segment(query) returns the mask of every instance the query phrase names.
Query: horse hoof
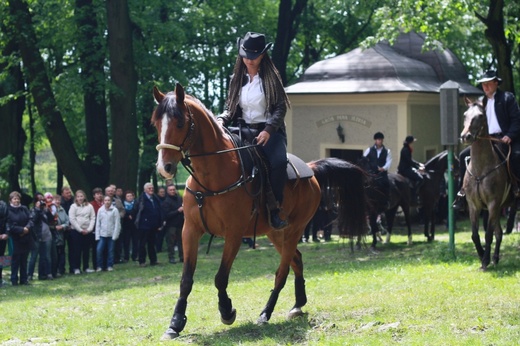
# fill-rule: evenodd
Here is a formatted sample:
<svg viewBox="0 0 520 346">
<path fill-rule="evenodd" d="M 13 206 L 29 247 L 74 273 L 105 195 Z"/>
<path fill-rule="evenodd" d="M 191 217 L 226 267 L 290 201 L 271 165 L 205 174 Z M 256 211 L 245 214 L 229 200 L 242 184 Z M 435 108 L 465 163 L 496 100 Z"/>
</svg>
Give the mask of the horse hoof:
<svg viewBox="0 0 520 346">
<path fill-rule="evenodd" d="M 266 324 L 268 323 L 268 319 L 266 315 L 266 314 L 262 313 L 264 314 L 261 314 L 259 318 L 257 320 L 257 325 L 261 325 Z"/>
<path fill-rule="evenodd" d="M 289 320 L 292 319 L 302 316 L 303 316 L 303 312 L 300 307 L 296 307 L 292 309 L 291 309 L 288 314 L 288 318 Z"/>
<path fill-rule="evenodd" d="M 166 332 L 162 335 L 161 340 L 172 340 L 178 337 L 179 337 L 179 333 L 170 328 L 168 328 Z"/>
<path fill-rule="evenodd" d="M 234 307 L 231 312 L 231 317 L 228 319 L 224 319 L 221 315 L 221 322 L 226 325 L 231 325 L 235 322 L 236 318 L 236 310 Z"/>
</svg>

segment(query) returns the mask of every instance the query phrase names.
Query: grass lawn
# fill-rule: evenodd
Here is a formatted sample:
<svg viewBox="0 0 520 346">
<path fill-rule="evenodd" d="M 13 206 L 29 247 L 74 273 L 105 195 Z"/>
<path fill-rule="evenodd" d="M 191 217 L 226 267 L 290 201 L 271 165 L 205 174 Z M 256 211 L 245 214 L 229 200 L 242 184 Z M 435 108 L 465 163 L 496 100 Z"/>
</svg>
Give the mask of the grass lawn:
<svg viewBox="0 0 520 346">
<path fill-rule="evenodd" d="M 293 275 L 289 278 L 268 325 L 257 326 L 255 322 L 270 294 L 279 257 L 266 238 L 258 238 L 259 249 L 249 251 L 244 244 L 235 262 L 230 279 L 229 293 L 237 312 L 237 320 L 233 326 L 221 325 L 213 279 L 219 265 L 223 239 L 214 239 L 210 253 L 206 256 L 207 238 L 201 243 L 194 287 L 188 302 L 188 323 L 178 339 L 167 343 L 159 340 L 168 325 L 178 293 L 182 266 L 168 264 L 165 252 L 159 254 L 160 266 L 141 268 L 134 263 L 116 265 L 114 272 L 71 275 L 52 281 L 34 281 L 31 286 L 7 287 L 0 288 L 0 345 L 154 345 L 168 343 L 188 345 L 392 345 L 516 345 L 520 339 L 520 286 L 519 261 L 520 233 L 503 236 L 501 263 L 485 272 L 479 271 L 480 264 L 473 246 L 466 222 L 459 222 L 456 234 L 456 259 L 451 258 L 448 248 L 448 233 L 440 224 L 435 243 L 426 243 L 419 225 L 414 226 L 414 245 L 408 246 L 404 230 L 399 227 L 390 244 L 380 245 L 380 252 L 376 255 L 365 249 L 351 253 L 347 243 L 337 238 L 328 243 L 305 243 L 300 246 L 304 261 L 308 300 L 303 317 L 287 322 L 286 315 L 294 303 Z M 4 280 L 8 281 L 9 267 L 4 272 Z"/>
</svg>

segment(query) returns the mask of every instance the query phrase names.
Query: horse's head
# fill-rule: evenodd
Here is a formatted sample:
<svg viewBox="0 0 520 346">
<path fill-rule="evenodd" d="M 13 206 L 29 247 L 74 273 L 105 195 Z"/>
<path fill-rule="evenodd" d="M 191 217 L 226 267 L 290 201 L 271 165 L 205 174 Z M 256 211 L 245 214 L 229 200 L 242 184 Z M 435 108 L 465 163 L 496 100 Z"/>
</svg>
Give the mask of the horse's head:
<svg viewBox="0 0 520 346">
<path fill-rule="evenodd" d="M 467 98 L 465 98 L 466 103 L 468 108 L 464 114 L 464 128 L 461 133 L 460 137 L 463 142 L 472 143 L 480 137 L 488 135 L 488 128 L 486 115 L 484 105 L 479 101 L 473 101 Z"/>
<path fill-rule="evenodd" d="M 178 162 L 184 158 L 193 140 L 194 122 L 191 110 L 185 101 L 186 96 L 183 87 L 179 84 L 177 84 L 174 92 L 164 94 L 156 87 L 154 87 L 153 94 L 158 105 L 153 114 L 151 120 L 157 130 L 159 143 L 156 147 L 158 151 L 157 170 L 164 178 L 172 178 L 176 174 Z"/>
</svg>

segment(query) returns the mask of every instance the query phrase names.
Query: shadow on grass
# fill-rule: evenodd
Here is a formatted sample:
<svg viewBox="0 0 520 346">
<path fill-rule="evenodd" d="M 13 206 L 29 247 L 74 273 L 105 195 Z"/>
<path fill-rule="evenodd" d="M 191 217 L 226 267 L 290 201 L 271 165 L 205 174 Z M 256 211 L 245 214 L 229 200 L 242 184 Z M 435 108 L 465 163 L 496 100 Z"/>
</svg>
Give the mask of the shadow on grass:
<svg viewBox="0 0 520 346">
<path fill-rule="evenodd" d="M 281 322 L 258 325 L 252 322 L 244 323 L 236 327 L 232 326 L 225 330 L 207 335 L 195 334 L 182 335 L 176 340 L 180 342 L 201 345 L 225 345 L 245 343 L 253 343 L 261 341 L 270 344 L 284 345 L 299 344 L 305 343 L 307 339 L 311 327 L 306 313 L 298 318 Z"/>
</svg>

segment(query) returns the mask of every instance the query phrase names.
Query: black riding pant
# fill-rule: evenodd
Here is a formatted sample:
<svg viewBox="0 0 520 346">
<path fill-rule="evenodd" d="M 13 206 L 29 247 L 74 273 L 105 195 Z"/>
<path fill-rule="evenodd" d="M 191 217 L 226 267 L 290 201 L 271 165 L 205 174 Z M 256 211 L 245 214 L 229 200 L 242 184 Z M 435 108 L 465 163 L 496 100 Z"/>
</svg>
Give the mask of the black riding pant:
<svg viewBox="0 0 520 346">
<path fill-rule="evenodd" d="M 263 146 L 259 147 L 267 158 L 270 165 L 270 171 L 269 178 L 274 196 L 281 206 L 283 200 L 283 190 L 286 182 L 287 176 L 286 170 L 287 166 L 287 141 L 286 136 L 282 129 L 271 134 L 267 143 Z"/>
</svg>

